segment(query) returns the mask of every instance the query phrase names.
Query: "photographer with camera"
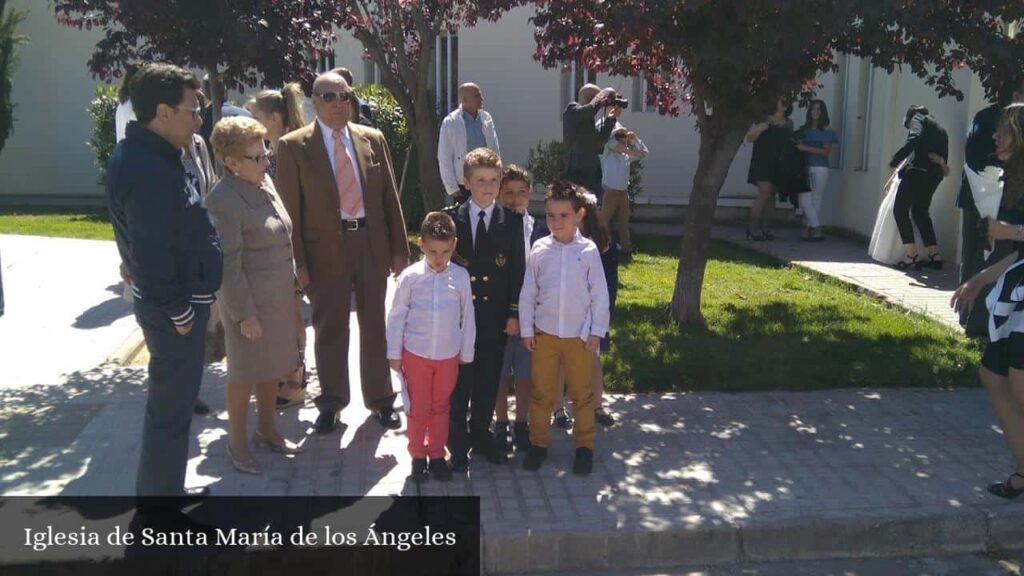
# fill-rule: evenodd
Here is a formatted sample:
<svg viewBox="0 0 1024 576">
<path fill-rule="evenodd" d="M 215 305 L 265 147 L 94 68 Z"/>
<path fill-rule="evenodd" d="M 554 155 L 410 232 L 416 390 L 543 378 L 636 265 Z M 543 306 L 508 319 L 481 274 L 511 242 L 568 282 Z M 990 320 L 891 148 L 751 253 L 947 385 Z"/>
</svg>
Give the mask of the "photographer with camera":
<svg viewBox="0 0 1024 576">
<path fill-rule="evenodd" d="M 568 149 L 567 180 L 585 187 L 600 199 L 603 197 L 601 165 L 600 156 L 612 133 L 622 109 L 628 106 L 628 101 L 618 96 L 617 92 L 611 88 L 601 89 L 593 84 L 587 84 L 579 89 L 578 102 L 571 102 L 563 112 L 563 140 Z M 593 118 L 601 111 L 605 115 L 596 125 Z"/>
</svg>

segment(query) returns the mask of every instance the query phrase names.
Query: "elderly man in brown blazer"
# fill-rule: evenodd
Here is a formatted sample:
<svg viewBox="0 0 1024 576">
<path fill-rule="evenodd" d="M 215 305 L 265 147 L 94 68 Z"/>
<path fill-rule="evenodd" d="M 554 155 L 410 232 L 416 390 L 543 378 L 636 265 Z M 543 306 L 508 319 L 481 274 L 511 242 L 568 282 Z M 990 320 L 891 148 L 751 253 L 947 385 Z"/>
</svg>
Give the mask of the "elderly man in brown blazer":
<svg viewBox="0 0 1024 576">
<path fill-rule="evenodd" d="M 293 223 L 293 248 L 298 277 L 312 304 L 316 357 L 321 393 L 314 401 L 320 411 L 314 429 L 324 435 L 335 429 L 339 413 L 350 401 L 348 358 L 350 303 L 354 290 L 360 331 L 360 377 L 365 404 L 385 428 L 396 429 L 401 423 L 393 408 L 394 397 L 386 358 L 385 303 L 388 271 L 396 275 L 407 266 L 409 257 L 407 235 L 387 144 L 381 132 L 351 122 L 353 90 L 339 74 L 325 73 L 314 81 L 312 101 L 317 117 L 315 121 L 282 137 L 278 143 L 276 185 Z"/>
</svg>

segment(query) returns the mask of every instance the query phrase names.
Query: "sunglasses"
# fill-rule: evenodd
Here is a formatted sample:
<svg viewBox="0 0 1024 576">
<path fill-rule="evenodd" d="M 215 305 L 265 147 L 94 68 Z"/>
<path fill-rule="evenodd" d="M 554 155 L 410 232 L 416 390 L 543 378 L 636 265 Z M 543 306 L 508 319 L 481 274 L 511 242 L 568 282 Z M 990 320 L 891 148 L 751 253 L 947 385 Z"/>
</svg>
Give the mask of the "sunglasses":
<svg viewBox="0 0 1024 576">
<path fill-rule="evenodd" d="M 197 107 L 193 108 L 180 106 L 174 106 L 175 110 L 180 110 L 184 109 L 186 111 L 190 112 L 193 119 L 199 117 L 202 111 L 202 107 Z"/>
<path fill-rule="evenodd" d="M 317 95 L 326 103 L 330 103 L 336 100 L 340 100 L 342 102 L 347 102 L 351 99 L 351 95 L 346 92 L 325 92 Z"/>
</svg>

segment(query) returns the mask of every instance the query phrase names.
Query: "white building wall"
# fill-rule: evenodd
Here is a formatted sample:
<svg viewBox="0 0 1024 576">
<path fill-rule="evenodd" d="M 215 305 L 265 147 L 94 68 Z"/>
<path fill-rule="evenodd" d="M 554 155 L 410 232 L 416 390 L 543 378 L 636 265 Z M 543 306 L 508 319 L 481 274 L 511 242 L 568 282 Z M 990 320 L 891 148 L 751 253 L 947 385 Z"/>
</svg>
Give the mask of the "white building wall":
<svg viewBox="0 0 1024 576">
<path fill-rule="evenodd" d="M 12 0 L 7 6 L 28 11 L 27 17 L 18 30 L 30 37 L 30 43 L 20 48 L 20 62 L 13 79 L 14 131 L 0 156 L 0 195 L 62 196 L 98 196 L 102 193 L 91 150 L 86 145 L 91 133 L 91 121 L 86 110 L 98 81 L 92 78 L 87 69 L 87 62 L 101 34 L 96 31 L 81 31 L 57 24 L 48 3 L 35 0 Z"/>
</svg>

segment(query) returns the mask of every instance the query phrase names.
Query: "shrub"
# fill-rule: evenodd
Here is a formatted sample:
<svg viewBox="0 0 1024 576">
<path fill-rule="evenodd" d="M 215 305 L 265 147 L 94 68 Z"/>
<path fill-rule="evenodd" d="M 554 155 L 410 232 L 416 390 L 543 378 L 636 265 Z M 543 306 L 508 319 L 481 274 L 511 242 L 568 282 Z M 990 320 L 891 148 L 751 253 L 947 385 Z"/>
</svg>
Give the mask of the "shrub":
<svg viewBox="0 0 1024 576">
<path fill-rule="evenodd" d="M 94 97 L 87 108 L 87 112 L 92 120 L 93 125 L 92 134 L 87 144 L 93 152 L 95 163 L 99 171 L 101 184 L 104 180 L 109 159 L 116 144 L 115 121 L 115 113 L 119 103 L 117 95 L 118 89 L 114 86 L 101 85 L 96 87 Z"/>
<path fill-rule="evenodd" d="M 568 150 L 562 141 L 551 141 L 546 143 L 540 142 L 528 152 L 527 169 L 532 176 L 536 185 L 546 185 L 567 175 Z"/>
<path fill-rule="evenodd" d="M 0 151 L 2 151 L 7 139 L 13 132 L 13 124 L 14 120 L 13 111 L 15 106 L 11 101 L 11 96 L 14 70 L 17 64 L 17 47 L 27 42 L 27 36 L 16 33 L 15 29 L 25 18 L 26 12 L 10 9 L 6 13 L 2 10 L 4 3 L 0 2 Z"/>
<path fill-rule="evenodd" d="M 388 90 L 381 85 L 375 84 L 367 84 L 355 88 L 355 92 L 361 101 L 367 103 L 373 110 L 376 127 L 382 132 L 387 142 L 395 172 L 396 184 L 401 186 L 400 197 L 408 230 L 418 230 L 425 213 L 423 197 L 419 190 L 417 163 L 419 158 L 414 148 L 409 155 L 408 165 L 406 165 L 406 155 L 409 151 L 412 143 L 406 119 L 400 106 Z M 403 174 L 406 180 L 402 185 Z"/>
</svg>

